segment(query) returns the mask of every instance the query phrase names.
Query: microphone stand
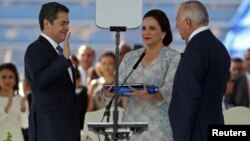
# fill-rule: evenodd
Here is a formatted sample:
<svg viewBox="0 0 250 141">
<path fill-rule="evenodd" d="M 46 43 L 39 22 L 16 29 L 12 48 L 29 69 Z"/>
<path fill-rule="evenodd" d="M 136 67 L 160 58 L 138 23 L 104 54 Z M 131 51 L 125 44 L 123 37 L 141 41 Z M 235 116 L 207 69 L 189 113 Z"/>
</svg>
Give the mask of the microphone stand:
<svg viewBox="0 0 250 141">
<path fill-rule="evenodd" d="M 107 122 L 109 122 L 110 113 L 110 109 L 113 101 L 116 96 L 118 93 L 120 89 L 125 83 L 134 70 L 135 70 L 145 55 L 145 50 L 140 56 L 140 57 L 135 64 L 130 72 L 120 86 L 117 93 L 115 93 L 114 97 L 113 95 L 110 101 L 107 105 L 105 109 L 105 111 L 101 121 L 101 123 L 106 115 L 107 117 Z M 105 141 L 109 141 L 109 139 L 106 133 L 105 135 Z M 115 105 L 119 105 L 116 103 L 115 101 Z"/>
<path fill-rule="evenodd" d="M 124 85 L 127 80 L 132 73 L 137 67 L 145 55 L 145 50 L 141 55 L 140 57 L 135 64 L 130 72 L 125 79 L 121 84 L 118 90 L 119 93 L 120 88 Z M 110 113 L 110 109 L 115 96 L 116 95 L 112 96 L 111 100 L 110 101 L 107 105 L 105 109 L 105 111 L 103 117 L 101 121 L 101 123 L 106 115 L 107 117 L 107 122 L 109 122 Z"/>
<path fill-rule="evenodd" d="M 119 68 L 119 52 L 120 36 L 120 32 L 125 31 L 126 31 L 126 27 L 112 26 L 110 27 L 110 31 L 114 31 L 116 32 L 115 36 L 116 40 L 115 44 L 116 42 L 115 55 L 116 55 L 115 66 L 116 71 L 115 74 L 115 102 L 113 114 L 113 131 L 112 138 L 114 141 L 118 141 L 118 115 L 119 117 L 118 112 L 118 85 L 119 81 L 118 78 L 119 74 L 118 76 Z"/>
<path fill-rule="evenodd" d="M 109 122 L 110 112 L 110 110 L 106 110 L 105 111 L 105 112 L 107 115 L 107 124 Z M 108 133 L 106 133 L 104 134 L 105 138 L 104 141 L 111 141 L 109 137 L 108 138 Z M 106 112 L 107 111 L 107 114 Z M 104 118 L 104 117 L 103 116 L 103 118 Z M 102 118 L 102 120 L 103 120 L 103 119 Z"/>
</svg>

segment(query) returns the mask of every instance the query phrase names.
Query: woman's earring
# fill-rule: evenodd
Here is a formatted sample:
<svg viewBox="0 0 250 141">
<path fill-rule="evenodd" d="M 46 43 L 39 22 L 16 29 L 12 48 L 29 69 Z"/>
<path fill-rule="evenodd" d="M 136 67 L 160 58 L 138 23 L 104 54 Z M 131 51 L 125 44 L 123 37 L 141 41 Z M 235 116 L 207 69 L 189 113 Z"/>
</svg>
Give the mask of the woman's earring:
<svg viewBox="0 0 250 141">
<path fill-rule="evenodd" d="M 162 40 L 163 40 L 166 34 L 166 33 L 162 36 Z"/>
</svg>

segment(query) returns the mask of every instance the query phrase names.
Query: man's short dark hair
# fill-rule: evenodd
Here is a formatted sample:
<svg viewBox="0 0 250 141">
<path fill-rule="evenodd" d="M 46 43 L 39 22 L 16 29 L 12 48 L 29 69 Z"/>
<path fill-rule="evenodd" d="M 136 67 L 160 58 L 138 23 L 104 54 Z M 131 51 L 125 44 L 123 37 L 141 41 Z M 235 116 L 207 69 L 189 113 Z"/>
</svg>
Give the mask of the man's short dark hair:
<svg viewBox="0 0 250 141">
<path fill-rule="evenodd" d="M 52 24 L 55 19 L 57 19 L 57 14 L 60 12 L 64 12 L 69 13 L 69 9 L 65 6 L 56 2 L 50 2 L 48 3 L 47 3 L 43 5 L 42 5 L 39 15 L 39 19 L 40 29 L 42 30 L 44 29 L 43 20 L 46 19 Z"/>
</svg>

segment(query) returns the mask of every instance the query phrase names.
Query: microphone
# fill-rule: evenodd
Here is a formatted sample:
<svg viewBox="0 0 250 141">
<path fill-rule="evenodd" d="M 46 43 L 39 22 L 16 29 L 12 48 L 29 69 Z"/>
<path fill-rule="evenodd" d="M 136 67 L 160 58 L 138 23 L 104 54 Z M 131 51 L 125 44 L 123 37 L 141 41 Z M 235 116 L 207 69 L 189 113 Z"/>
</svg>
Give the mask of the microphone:
<svg viewBox="0 0 250 141">
<path fill-rule="evenodd" d="M 144 57 L 145 55 L 145 50 L 140 56 L 140 57 L 134 65 L 132 69 L 128 75 L 124 80 L 120 86 L 119 90 L 118 91 L 119 93 L 120 88 L 124 85 L 127 80 L 132 73 L 138 66 L 141 61 Z M 105 116 L 106 115 L 110 116 L 109 111 L 113 102 L 115 95 L 113 96 L 112 97 L 110 101 L 106 107 L 106 109 L 104 113 L 103 117 L 101 121 L 102 122 Z"/>
<path fill-rule="evenodd" d="M 140 57 L 134 65 L 132 69 L 129 74 L 122 83 L 121 85 L 122 87 L 132 73 L 138 66 L 141 61 L 144 57 L 145 55 L 145 50 L 141 55 Z M 114 97 L 113 95 L 112 99 Z"/>
<path fill-rule="evenodd" d="M 131 72 L 136 69 L 139 64 L 144 57 L 145 55 L 145 50 L 141 55 L 139 59 L 137 61 L 133 67 L 133 70 Z M 129 76 L 128 74 L 128 76 L 127 79 Z"/>
</svg>

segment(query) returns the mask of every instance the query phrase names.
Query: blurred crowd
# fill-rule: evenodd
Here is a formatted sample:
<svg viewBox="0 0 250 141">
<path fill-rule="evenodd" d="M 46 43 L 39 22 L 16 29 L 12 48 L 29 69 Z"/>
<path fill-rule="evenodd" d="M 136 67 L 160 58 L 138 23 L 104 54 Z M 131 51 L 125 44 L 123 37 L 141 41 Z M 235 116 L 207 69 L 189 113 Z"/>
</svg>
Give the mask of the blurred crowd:
<svg viewBox="0 0 250 141">
<path fill-rule="evenodd" d="M 224 110 L 236 106 L 241 106 L 250 107 L 250 49 L 249 49 L 245 51 L 243 59 L 239 58 L 232 58 L 231 61 L 230 72 L 230 76 L 228 76 L 228 79 L 226 88 L 224 96 L 222 105 Z"/>
</svg>

